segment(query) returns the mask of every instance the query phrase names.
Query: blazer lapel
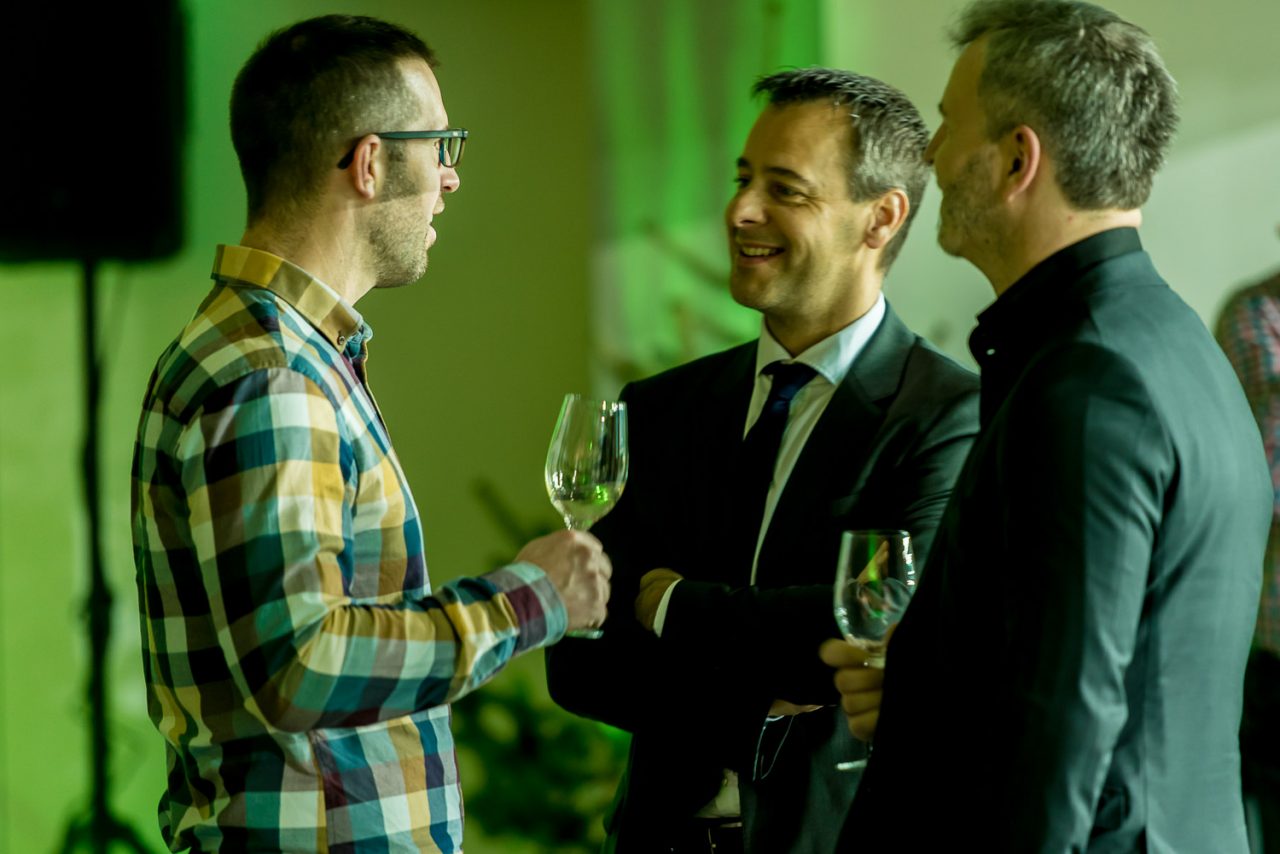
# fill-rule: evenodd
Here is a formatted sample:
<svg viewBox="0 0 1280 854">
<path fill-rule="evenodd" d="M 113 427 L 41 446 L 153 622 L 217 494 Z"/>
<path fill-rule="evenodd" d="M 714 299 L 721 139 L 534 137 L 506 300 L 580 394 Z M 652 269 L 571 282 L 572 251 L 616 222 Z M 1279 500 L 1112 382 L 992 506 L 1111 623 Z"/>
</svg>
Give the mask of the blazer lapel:
<svg viewBox="0 0 1280 854">
<path fill-rule="evenodd" d="M 788 542 L 797 532 L 812 527 L 814 514 L 833 515 L 835 504 L 855 490 L 875 463 L 874 442 L 887 408 L 887 400 L 897 392 L 915 336 L 887 305 L 884 319 L 835 392 L 803 448 L 777 504 L 762 550 L 758 567 L 758 584 L 773 564 L 787 565 Z M 772 585 L 797 581 L 773 577 Z"/>
<path fill-rule="evenodd" d="M 688 483 L 680 485 L 692 499 L 690 521 L 692 525 L 712 524 L 717 535 L 704 541 L 716 548 L 716 553 L 704 555 L 702 580 L 738 585 L 747 583 L 750 567 L 737 566 L 727 555 L 732 551 L 718 546 L 739 541 L 744 535 L 739 520 L 733 518 L 732 490 L 736 481 L 746 419 L 754 386 L 757 344 L 753 342 L 731 351 L 723 369 L 712 376 L 707 388 L 693 390 L 699 398 L 689 403 L 696 422 L 689 425 L 690 432 L 699 438 L 692 446 L 696 456 L 688 460 L 688 471 L 697 473 Z"/>
</svg>

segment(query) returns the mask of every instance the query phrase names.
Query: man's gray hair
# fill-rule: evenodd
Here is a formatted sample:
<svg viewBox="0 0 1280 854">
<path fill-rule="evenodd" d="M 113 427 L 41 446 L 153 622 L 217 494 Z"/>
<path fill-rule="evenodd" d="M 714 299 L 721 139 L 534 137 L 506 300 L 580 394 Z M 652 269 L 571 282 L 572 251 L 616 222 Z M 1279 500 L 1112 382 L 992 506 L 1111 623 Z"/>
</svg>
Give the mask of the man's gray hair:
<svg viewBox="0 0 1280 854">
<path fill-rule="evenodd" d="M 875 199 L 894 189 L 901 189 L 907 194 L 909 205 L 907 219 L 882 254 L 880 267 L 887 270 L 899 252 L 921 203 L 930 172 L 922 156 L 929 142 L 929 132 L 917 109 L 903 93 L 882 81 L 840 69 L 811 67 L 783 71 L 760 79 L 753 86 L 753 94 L 766 94 L 770 104 L 780 106 L 824 100 L 849 112 L 852 129 L 848 168 L 851 199 L 860 202 Z"/>
<path fill-rule="evenodd" d="M 1081 210 L 1134 209 L 1145 203 L 1179 121 L 1176 85 L 1146 31 L 1105 9 L 1075 0 L 978 0 L 964 11 L 950 37 L 959 49 L 985 36 L 985 64 L 979 82 L 979 96 L 988 117 L 988 133 L 993 140 L 1024 124 L 1036 131 L 1056 166 L 1057 180 L 1069 202 Z"/>
</svg>

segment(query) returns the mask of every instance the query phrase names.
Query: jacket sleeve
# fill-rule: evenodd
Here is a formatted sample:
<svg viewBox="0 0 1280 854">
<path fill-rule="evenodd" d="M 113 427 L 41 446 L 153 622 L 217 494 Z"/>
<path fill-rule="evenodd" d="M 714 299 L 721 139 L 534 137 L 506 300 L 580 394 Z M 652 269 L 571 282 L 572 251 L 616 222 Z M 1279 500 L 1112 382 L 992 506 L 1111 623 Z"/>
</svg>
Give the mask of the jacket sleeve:
<svg viewBox="0 0 1280 854">
<path fill-rule="evenodd" d="M 674 591 L 662 643 L 678 657 L 695 657 L 702 649 L 734 649 L 733 662 L 714 677 L 721 695 L 728 695 L 733 683 L 750 684 L 755 691 L 795 703 L 829 704 L 837 700 L 830 670 L 816 656 L 822 641 L 839 635 L 833 616 L 832 584 L 764 588 L 752 586 L 738 588 L 683 580 Z M 977 393 L 972 386 L 930 412 L 911 445 L 893 460 L 880 463 L 892 468 L 886 477 L 875 478 L 876 524 L 851 519 L 850 526 L 901 528 L 911 533 L 919 567 L 923 566 L 955 481 L 967 455 L 977 428 Z"/>
<path fill-rule="evenodd" d="M 633 607 L 641 575 L 660 565 L 662 551 L 654 537 L 645 535 L 637 506 L 638 496 L 645 491 L 641 482 L 650 472 L 645 460 L 643 424 L 637 424 L 638 413 L 633 405 L 631 413 L 631 462 L 628 486 L 611 512 L 594 525 L 591 532 L 600 539 L 613 565 L 608 615 L 601 639 L 567 638 L 546 652 L 548 690 L 554 700 L 569 711 L 634 733 L 671 709 L 664 699 L 674 675 L 655 636 L 643 629 L 634 617 Z M 634 404 L 635 388 L 627 385 L 619 399 Z"/>
<path fill-rule="evenodd" d="M 997 807 L 1006 820 L 992 823 L 992 850 L 1073 851 L 1086 849 L 1112 753 L 1129 714 L 1125 682 L 1135 651 L 1165 499 L 1178 469 L 1173 444 L 1139 376 L 1122 358 L 1092 345 L 1077 345 L 1046 356 L 1023 380 L 1010 402 L 996 453 L 999 505 L 991 508 L 993 554 L 1007 556 L 986 571 L 968 566 L 968 577 L 991 588 L 992 609 L 971 615 L 994 633 L 985 667 L 999 676 L 984 688 L 981 762 L 992 789 L 957 793 L 956 812 L 978 814 Z M 1017 578 L 999 575 L 1016 569 Z M 984 799 L 966 805 L 967 796 Z"/>
</svg>

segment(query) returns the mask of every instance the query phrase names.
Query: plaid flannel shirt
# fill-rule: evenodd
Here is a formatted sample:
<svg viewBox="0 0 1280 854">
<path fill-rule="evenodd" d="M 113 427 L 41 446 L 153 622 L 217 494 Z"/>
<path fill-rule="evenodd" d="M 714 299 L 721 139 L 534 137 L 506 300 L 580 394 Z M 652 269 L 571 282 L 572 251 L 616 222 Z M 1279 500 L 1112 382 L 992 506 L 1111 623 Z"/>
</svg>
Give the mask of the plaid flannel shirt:
<svg viewBox="0 0 1280 854">
<path fill-rule="evenodd" d="M 1219 319 L 1217 336 L 1242 383 L 1260 429 L 1275 489 L 1271 535 L 1268 542 L 1264 565 L 1263 587 L 1255 638 L 1256 645 L 1280 657 L 1280 274 L 1268 280 L 1240 291 L 1229 300 Z"/>
<path fill-rule="evenodd" d="M 519 564 L 430 590 L 417 509 L 364 376 L 369 330 L 357 313 L 324 284 L 282 259 L 251 248 L 227 246 L 218 249 L 213 275 L 216 285 L 181 335 L 161 356 L 146 393 L 133 463 L 133 531 L 149 714 L 167 743 L 168 784 L 159 806 L 161 831 L 171 849 L 310 851 L 461 851 L 462 805 L 447 703 L 483 683 L 517 653 L 558 640 L 567 626 L 563 602 L 540 568 Z"/>
</svg>

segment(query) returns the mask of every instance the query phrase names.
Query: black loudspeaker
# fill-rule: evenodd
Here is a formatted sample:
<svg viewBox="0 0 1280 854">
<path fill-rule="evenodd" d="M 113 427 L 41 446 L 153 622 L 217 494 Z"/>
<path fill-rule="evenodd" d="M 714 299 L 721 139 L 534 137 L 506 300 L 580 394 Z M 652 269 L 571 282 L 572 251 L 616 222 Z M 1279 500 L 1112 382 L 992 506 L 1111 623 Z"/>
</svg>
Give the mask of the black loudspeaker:
<svg viewBox="0 0 1280 854">
<path fill-rule="evenodd" d="M 3 122 L 0 149 L 0 260 L 147 260 L 170 255 L 179 249 L 183 239 L 182 146 L 186 121 L 185 33 L 179 0 L 136 0 L 121 4 L 68 4 L 38 0 L 6 18 L 0 37 L 0 113 Z"/>
</svg>

